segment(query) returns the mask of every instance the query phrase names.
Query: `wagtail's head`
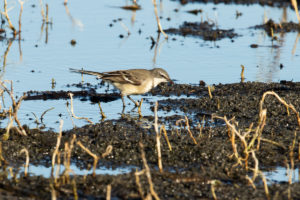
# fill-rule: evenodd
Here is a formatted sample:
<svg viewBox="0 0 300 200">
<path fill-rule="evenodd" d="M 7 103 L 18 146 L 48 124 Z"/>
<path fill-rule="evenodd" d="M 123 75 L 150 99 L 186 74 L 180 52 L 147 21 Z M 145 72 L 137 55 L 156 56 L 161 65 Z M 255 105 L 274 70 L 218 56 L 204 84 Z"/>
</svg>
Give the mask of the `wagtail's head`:
<svg viewBox="0 0 300 200">
<path fill-rule="evenodd" d="M 154 83 L 155 87 L 160 83 L 165 82 L 169 82 L 173 84 L 173 82 L 170 77 L 169 75 L 164 69 L 160 68 L 155 68 L 151 70 L 154 76 Z"/>
</svg>

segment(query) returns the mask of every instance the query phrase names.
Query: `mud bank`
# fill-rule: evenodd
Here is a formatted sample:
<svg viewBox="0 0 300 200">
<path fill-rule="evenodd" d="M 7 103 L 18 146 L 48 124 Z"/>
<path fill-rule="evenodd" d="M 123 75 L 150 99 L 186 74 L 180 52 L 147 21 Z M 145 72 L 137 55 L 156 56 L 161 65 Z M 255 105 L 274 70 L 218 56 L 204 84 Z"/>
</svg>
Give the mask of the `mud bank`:
<svg viewBox="0 0 300 200">
<path fill-rule="evenodd" d="M 291 183 L 285 182 L 269 183 L 267 195 L 260 175 L 255 179 L 253 186 L 249 181 L 249 177 L 253 179 L 253 169 L 258 164 L 260 170 L 266 171 L 293 163 L 294 167 L 299 167 L 299 127 L 296 114 L 290 109 L 289 110 L 273 95 L 267 95 L 262 108 L 267 109 L 263 129 L 260 120 L 260 102 L 264 93 L 268 91 L 274 91 L 286 102 L 293 105 L 296 110 L 300 110 L 300 83 L 283 81 L 280 83 L 243 83 L 215 85 L 210 98 L 207 87 L 203 86 L 177 84 L 172 86 L 163 83 L 147 95 L 179 96 L 178 99 L 171 98 L 159 102 L 159 110 L 171 111 L 182 110 L 188 117 L 188 125 L 185 116 L 175 115 L 164 117 L 159 117 L 159 126 L 165 125 L 167 138 L 163 133 L 160 139 L 161 143 L 161 156 L 163 172 L 159 172 L 156 134 L 153 127 L 154 116 L 145 116 L 141 119 L 129 116 L 114 120 L 110 120 L 62 132 L 61 144 L 59 148 L 61 161 L 63 163 L 66 150 L 66 144 L 70 145 L 75 134 L 76 138 L 71 154 L 70 162 L 83 169 L 91 168 L 95 159 L 75 143 L 79 141 L 100 159 L 96 167 L 106 167 L 110 168 L 127 167 L 140 171 L 140 184 L 136 181 L 135 171 L 119 175 L 89 174 L 85 176 L 73 174 L 67 175 L 62 173 L 56 178 L 46 178 L 32 174 L 25 177 L 23 172 L 14 178 L 9 177 L 9 167 L 16 169 L 26 162 L 24 154 L 20 154 L 21 149 L 25 148 L 29 151 L 30 165 L 36 165 L 51 166 L 52 156 L 56 146 L 58 133 L 25 128 L 29 136 L 20 136 L 16 131 L 12 130 L 8 141 L 2 141 L 1 177 L 1 187 L 0 196 L 9 198 L 13 197 L 32 198 L 49 198 L 54 194 L 60 199 L 72 199 L 76 197 L 90 199 L 106 198 L 107 185 L 111 185 L 111 196 L 117 199 L 140 199 L 150 193 L 148 180 L 145 174 L 145 166 L 141 152 L 144 151 L 156 194 L 162 199 L 179 199 L 206 198 L 231 199 L 235 198 L 246 199 L 263 199 L 267 197 L 283 199 L 289 195 L 293 198 L 299 197 L 300 186 L 299 182 Z M 225 124 L 224 119 L 219 119 L 215 116 L 225 117 L 232 120 L 229 123 L 242 133 L 249 132 L 245 140 L 249 148 L 255 152 L 257 161 L 250 156 L 254 153 L 245 150 L 243 141 L 237 136 L 233 139 L 233 133 Z M 261 131 L 260 141 L 254 140 L 254 146 L 250 145 L 258 126 Z M 103 158 L 101 156 L 109 145 L 113 147 L 112 152 Z M 141 142 L 145 147 L 140 147 Z M 4 128 L 1 133 L 5 133 Z"/>
</svg>

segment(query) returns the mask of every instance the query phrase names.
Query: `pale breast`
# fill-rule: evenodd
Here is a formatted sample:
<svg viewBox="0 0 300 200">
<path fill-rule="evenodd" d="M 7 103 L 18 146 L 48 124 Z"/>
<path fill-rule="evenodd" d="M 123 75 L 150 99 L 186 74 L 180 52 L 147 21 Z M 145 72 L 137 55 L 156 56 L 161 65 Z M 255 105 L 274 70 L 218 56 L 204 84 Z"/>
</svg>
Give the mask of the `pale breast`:
<svg viewBox="0 0 300 200">
<path fill-rule="evenodd" d="M 145 81 L 140 85 L 125 84 L 113 83 L 115 87 L 119 89 L 123 95 L 141 94 L 143 94 L 150 91 L 152 88 L 154 84 L 153 85 L 153 81 Z"/>
</svg>

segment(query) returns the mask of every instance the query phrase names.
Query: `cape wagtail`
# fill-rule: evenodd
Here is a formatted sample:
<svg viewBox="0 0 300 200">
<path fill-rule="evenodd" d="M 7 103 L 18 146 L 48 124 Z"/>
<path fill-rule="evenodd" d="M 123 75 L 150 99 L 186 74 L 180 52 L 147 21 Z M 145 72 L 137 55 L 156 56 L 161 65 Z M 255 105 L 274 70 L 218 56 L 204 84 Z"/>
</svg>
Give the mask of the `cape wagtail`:
<svg viewBox="0 0 300 200">
<path fill-rule="evenodd" d="M 125 105 L 124 96 L 127 96 L 136 106 L 140 105 L 129 96 L 134 95 L 143 94 L 148 92 L 159 84 L 163 82 L 169 82 L 173 83 L 168 74 L 164 69 L 160 68 L 155 68 L 150 70 L 144 69 L 137 69 L 121 70 L 106 72 L 98 72 L 82 70 L 72 69 L 70 67 L 70 71 L 72 72 L 91 75 L 97 76 L 99 78 L 114 85 L 118 89 L 120 90 L 123 104 L 123 108 Z"/>
</svg>

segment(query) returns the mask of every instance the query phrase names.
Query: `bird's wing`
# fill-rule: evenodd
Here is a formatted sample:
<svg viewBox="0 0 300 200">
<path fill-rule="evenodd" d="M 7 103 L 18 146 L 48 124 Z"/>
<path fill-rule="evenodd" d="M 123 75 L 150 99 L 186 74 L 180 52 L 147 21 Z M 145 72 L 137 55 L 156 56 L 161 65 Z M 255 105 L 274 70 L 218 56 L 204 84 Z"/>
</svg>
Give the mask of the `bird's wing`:
<svg viewBox="0 0 300 200">
<path fill-rule="evenodd" d="M 141 85 L 144 80 L 144 73 L 139 72 L 141 71 L 131 70 L 118 70 L 120 71 L 115 71 L 103 73 L 102 79 L 105 80 L 112 81 L 110 82 L 115 82 L 123 84 L 129 83 L 130 84 L 137 85 Z"/>
<path fill-rule="evenodd" d="M 69 70 L 72 72 L 77 73 L 85 74 L 97 76 L 97 77 L 102 78 L 103 74 L 99 72 L 89 71 L 85 70 L 81 70 L 75 69 L 70 68 Z"/>
</svg>

